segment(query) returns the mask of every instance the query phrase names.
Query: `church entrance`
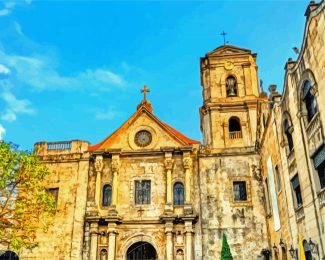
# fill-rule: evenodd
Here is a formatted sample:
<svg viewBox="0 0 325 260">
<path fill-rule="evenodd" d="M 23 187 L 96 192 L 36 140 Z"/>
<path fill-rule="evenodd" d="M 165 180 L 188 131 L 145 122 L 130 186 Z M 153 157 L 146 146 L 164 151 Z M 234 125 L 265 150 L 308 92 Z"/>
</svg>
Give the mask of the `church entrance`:
<svg viewBox="0 0 325 260">
<path fill-rule="evenodd" d="M 127 260 L 156 260 L 157 258 L 157 254 L 155 249 L 150 243 L 146 242 L 138 242 L 131 245 L 127 251 Z"/>
</svg>

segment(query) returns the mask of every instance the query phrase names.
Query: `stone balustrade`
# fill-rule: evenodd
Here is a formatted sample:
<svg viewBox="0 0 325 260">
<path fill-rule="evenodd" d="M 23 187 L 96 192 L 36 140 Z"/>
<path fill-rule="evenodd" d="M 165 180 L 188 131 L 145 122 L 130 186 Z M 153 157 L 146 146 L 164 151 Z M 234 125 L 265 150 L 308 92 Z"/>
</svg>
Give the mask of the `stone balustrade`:
<svg viewBox="0 0 325 260">
<path fill-rule="evenodd" d="M 240 131 L 232 131 L 234 132 L 229 132 L 229 139 L 238 139 L 242 138 L 242 132 Z"/>
</svg>

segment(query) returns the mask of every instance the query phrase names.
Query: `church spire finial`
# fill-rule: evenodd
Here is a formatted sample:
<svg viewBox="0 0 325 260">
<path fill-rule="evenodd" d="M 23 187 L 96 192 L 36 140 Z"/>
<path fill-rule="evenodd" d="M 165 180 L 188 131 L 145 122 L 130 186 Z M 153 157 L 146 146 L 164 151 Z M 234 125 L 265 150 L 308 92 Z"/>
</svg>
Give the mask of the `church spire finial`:
<svg viewBox="0 0 325 260">
<path fill-rule="evenodd" d="M 145 108 L 151 112 L 152 112 L 152 107 L 151 103 L 147 100 L 147 96 L 146 96 L 149 91 L 150 93 L 150 89 L 145 85 L 144 86 L 140 91 L 142 94 L 143 92 L 143 98 L 141 102 L 137 107 L 137 111 L 138 110 L 142 107 L 147 107 Z"/>
<path fill-rule="evenodd" d="M 224 36 L 223 37 L 224 45 L 227 45 L 225 44 L 229 42 L 226 41 L 226 37 L 227 33 L 223 31 L 220 35 Z"/>
<path fill-rule="evenodd" d="M 146 87 L 148 86 L 144 85 L 143 89 L 139 90 L 141 91 L 141 94 L 142 92 L 144 96 L 143 101 L 144 102 L 146 102 L 147 101 L 146 96 L 147 92 L 150 92 L 150 89 Z"/>
</svg>

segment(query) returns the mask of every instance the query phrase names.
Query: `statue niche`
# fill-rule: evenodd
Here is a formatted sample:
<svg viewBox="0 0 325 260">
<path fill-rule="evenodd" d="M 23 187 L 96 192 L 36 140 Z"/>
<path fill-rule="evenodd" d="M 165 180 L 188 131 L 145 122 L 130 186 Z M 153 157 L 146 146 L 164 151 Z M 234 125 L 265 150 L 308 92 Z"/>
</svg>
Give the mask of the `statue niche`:
<svg viewBox="0 0 325 260">
<path fill-rule="evenodd" d="M 237 83 L 235 77 L 231 76 L 229 76 L 226 80 L 226 87 L 227 97 L 230 97 L 237 96 L 238 91 L 237 90 Z"/>
</svg>

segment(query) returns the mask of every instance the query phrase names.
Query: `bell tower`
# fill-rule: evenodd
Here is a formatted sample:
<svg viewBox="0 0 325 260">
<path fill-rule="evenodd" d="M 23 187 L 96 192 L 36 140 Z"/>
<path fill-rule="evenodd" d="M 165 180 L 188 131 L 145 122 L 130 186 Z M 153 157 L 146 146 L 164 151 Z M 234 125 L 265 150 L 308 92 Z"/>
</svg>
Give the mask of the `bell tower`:
<svg viewBox="0 0 325 260">
<path fill-rule="evenodd" d="M 200 70 L 203 101 L 203 105 L 200 109 L 201 129 L 203 136 L 205 146 L 215 152 L 219 152 L 225 149 L 251 147 L 255 147 L 257 118 L 257 102 L 259 97 L 258 78 L 257 74 L 256 55 L 249 50 L 229 45 L 224 45 L 208 53 L 200 59 Z"/>
</svg>

